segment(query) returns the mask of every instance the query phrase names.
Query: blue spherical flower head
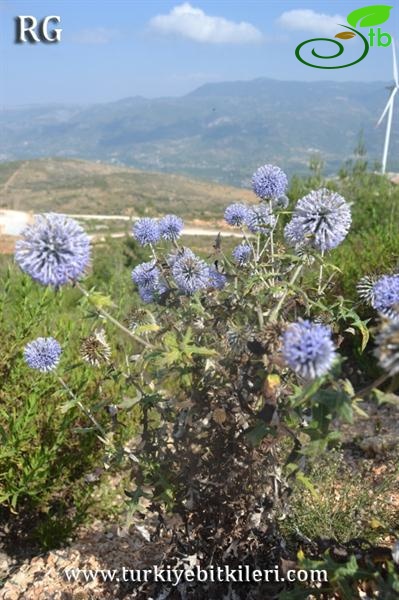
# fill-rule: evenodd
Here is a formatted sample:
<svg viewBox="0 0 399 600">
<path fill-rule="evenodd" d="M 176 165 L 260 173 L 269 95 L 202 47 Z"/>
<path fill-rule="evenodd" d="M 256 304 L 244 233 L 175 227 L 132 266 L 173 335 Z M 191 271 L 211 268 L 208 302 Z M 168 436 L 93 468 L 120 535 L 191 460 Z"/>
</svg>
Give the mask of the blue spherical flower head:
<svg viewBox="0 0 399 600">
<path fill-rule="evenodd" d="M 375 283 L 372 289 L 371 299 L 371 303 L 374 309 L 375 309 L 385 316 L 395 320 L 399 319 L 399 275 L 393 275 L 389 276 L 383 276 Z"/>
<path fill-rule="evenodd" d="M 53 371 L 56 367 L 58 365 L 61 353 L 61 348 L 58 342 L 54 338 L 50 337 L 46 338 L 40 337 L 26 345 L 24 349 L 24 357 L 25 361 L 30 368 L 43 372 L 48 372 Z"/>
<path fill-rule="evenodd" d="M 331 338 L 331 331 L 329 327 L 305 320 L 290 324 L 283 336 L 283 355 L 289 367 L 299 375 L 306 379 L 314 379 L 327 373 L 330 369 L 336 356 L 334 345 Z"/>
<path fill-rule="evenodd" d="M 227 223 L 232 226 L 238 227 L 242 226 L 245 222 L 246 217 L 248 212 L 248 208 L 246 205 L 239 203 L 233 203 L 227 207 L 224 214 L 224 218 Z"/>
<path fill-rule="evenodd" d="M 313 191 L 298 201 L 291 222 L 285 227 L 284 235 L 287 242 L 294 247 L 308 245 L 322 252 L 330 250 L 338 246 L 346 237 L 351 225 L 351 212 L 348 204 L 343 197 L 336 193 L 323 188 L 317 191 Z"/>
<path fill-rule="evenodd" d="M 210 285 L 209 270 L 209 266 L 201 259 L 195 255 L 183 254 L 184 255 L 176 259 L 171 269 L 173 278 L 180 290 L 184 293 L 189 295 L 206 288 Z"/>
<path fill-rule="evenodd" d="M 252 186 L 253 190 L 258 197 L 264 200 L 267 199 L 269 200 L 276 199 L 284 195 L 288 186 L 288 180 L 286 175 L 279 167 L 269 164 L 267 164 L 257 169 L 252 178 Z"/>
<path fill-rule="evenodd" d="M 224 288 L 227 282 L 227 278 L 224 274 L 219 272 L 215 267 L 210 267 L 209 270 L 209 287 L 220 290 Z"/>
<path fill-rule="evenodd" d="M 262 233 L 267 234 L 275 225 L 276 219 L 269 207 L 266 204 L 262 203 L 257 206 L 251 207 L 248 211 L 245 220 L 245 222 L 249 230 L 253 233 Z"/>
<path fill-rule="evenodd" d="M 37 216 L 34 223 L 26 227 L 22 233 L 22 239 L 16 242 L 15 259 L 21 269 L 42 285 L 58 287 L 77 280 L 83 275 L 90 261 L 90 241 L 88 236 L 80 225 L 74 220 L 61 214 L 50 213 Z"/>
<path fill-rule="evenodd" d="M 242 243 L 233 248 L 232 255 L 234 260 L 238 266 L 242 267 L 251 260 L 252 254 L 252 250 L 250 246 L 246 243 Z"/>
<path fill-rule="evenodd" d="M 145 217 L 138 220 L 133 227 L 133 236 L 139 244 L 143 246 L 157 243 L 160 238 L 160 231 L 157 219 Z"/>
<path fill-rule="evenodd" d="M 158 284 L 160 276 L 160 271 L 156 264 L 156 260 L 151 260 L 151 261 L 139 264 L 133 269 L 132 274 L 132 279 L 134 283 L 143 288 L 154 288 Z"/>
<path fill-rule="evenodd" d="M 183 220 L 179 217 L 175 215 L 170 214 L 162 218 L 159 223 L 159 228 L 160 234 L 162 238 L 168 241 L 176 241 L 180 237 L 182 230 L 184 226 Z"/>
</svg>

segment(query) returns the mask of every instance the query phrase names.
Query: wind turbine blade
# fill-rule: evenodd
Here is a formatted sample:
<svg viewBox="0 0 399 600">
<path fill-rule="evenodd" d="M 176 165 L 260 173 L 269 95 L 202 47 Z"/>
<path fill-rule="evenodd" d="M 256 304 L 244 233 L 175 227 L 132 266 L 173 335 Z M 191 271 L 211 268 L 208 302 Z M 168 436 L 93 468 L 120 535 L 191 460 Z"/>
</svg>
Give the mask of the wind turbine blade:
<svg viewBox="0 0 399 600">
<path fill-rule="evenodd" d="M 394 38 L 392 38 L 393 61 L 393 75 L 396 87 L 399 87 L 398 67 L 397 63 L 396 50 L 396 46 Z"/>
<path fill-rule="evenodd" d="M 392 95 L 390 101 L 391 99 L 388 115 L 386 133 L 385 139 L 383 156 L 382 165 L 382 173 L 385 174 L 386 172 L 387 163 L 388 157 L 388 153 L 390 141 L 392 123 L 393 113 L 393 97 Z"/>
<path fill-rule="evenodd" d="M 397 88 L 395 88 L 391 94 L 386 105 L 382 114 L 380 118 L 377 123 L 377 127 L 381 124 L 391 106 L 393 102 L 393 99 L 397 90 Z"/>
</svg>

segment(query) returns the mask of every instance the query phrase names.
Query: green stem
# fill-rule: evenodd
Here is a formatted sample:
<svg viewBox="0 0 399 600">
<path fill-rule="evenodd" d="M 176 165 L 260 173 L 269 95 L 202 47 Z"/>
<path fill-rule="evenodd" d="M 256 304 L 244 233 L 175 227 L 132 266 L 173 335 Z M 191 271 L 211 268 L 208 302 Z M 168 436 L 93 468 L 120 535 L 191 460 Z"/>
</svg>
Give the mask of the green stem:
<svg viewBox="0 0 399 600">
<path fill-rule="evenodd" d="M 276 306 L 273 310 L 270 316 L 270 322 L 274 322 L 277 320 L 279 313 L 288 294 L 290 287 L 292 287 L 297 279 L 303 267 L 303 263 L 300 263 L 295 270 L 285 290 Z"/>
<path fill-rule="evenodd" d="M 260 251 L 260 233 L 257 234 L 256 249 L 256 256 L 255 258 L 257 262 L 259 261 Z"/>
<path fill-rule="evenodd" d="M 254 258 L 255 263 L 256 262 L 256 258 L 255 249 L 252 243 L 248 237 L 244 229 L 242 228 L 241 227 L 241 232 L 246 243 L 252 250 Z"/>
<path fill-rule="evenodd" d="M 318 294 L 319 296 L 322 295 L 322 286 L 323 272 L 324 266 L 323 262 L 324 256 L 324 250 L 322 250 L 321 253 L 322 262 L 320 264 L 319 274 L 318 283 Z"/>
<path fill-rule="evenodd" d="M 270 232 L 270 254 L 271 270 L 272 276 L 271 283 L 274 288 L 275 283 L 274 274 L 275 276 L 274 269 L 274 229 L 277 223 L 277 220 Z M 272 215 L 272 200 L 269 200 L 269 206 L 270 212 Z"/>
<path fill-rule="evenodd" d="M 174 239 L 172 243 L 173 243 L 174 247 L 179 251 L 181 248 L 178 242 L 176 242 L 178 241 Z"/>
<path fill-rule="evenodd" d="M 154 248 L 152 244 L 149 244 L 152 255 L 154 260 L 155 260 L 156 264 L 158 264 L 158 259 Z"/>
<path fill-rule="evenodd" d="M 262 330 L 264 326 L 264 318 L 262 309 L 260 304 L 259 303 L 256 307 L 256 313 L 258 318 L 259 326 L 260 330 Z"/>
<path fill-rule="evenodd" d="M 62 378 L 61 376 L 58 376 L 58 380 L 62 386 L 67 392 L 69 395 L 76 403 L 82 411 L 90 420 L 95 427 L 101 435 L 101 439 L 105 445 L 109 445 L 110 443 L 107 434 L 103 428 L 98 422 L 90 410 L 84 406 L 67 384 Z"/>
<path fill-rule="evenodd" d="M 354 395 L 358 398 L 362 398 L 368 395 L 369 392 L 381 385 L 391 377 L 389 374 L 385 373 L 382 375 L 366 387 L 361 390 Z"/>
<path fill-rule="evenodd" d="M 98 313 L 118 328 L 127 335 L 138 343 L 148 348 L 153 348 L 153 345 L 137 336 L 116 319 L 105 310 L 101 309 L 96 306 L 96 309 Z M 76 281 L 75 285 L 84 296 L 90 301 L 90 293 L 77 282 Z"/>
</svg>

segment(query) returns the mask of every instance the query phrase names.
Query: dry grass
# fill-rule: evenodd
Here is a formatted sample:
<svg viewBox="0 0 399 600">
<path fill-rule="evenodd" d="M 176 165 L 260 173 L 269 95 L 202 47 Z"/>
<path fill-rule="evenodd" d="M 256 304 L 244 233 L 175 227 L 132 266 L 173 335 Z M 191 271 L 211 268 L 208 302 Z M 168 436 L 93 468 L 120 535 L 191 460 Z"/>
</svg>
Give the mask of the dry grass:
<svg viewBox="0 0 399 600">
<path fill-rule="evenodd" d="M 0 164 L 0 207 L 37 212 L 50 210 L 77 213 L 144 215 L 154 216 L 171 212 L 182 215 L 187 219 L 215 224 L 220 220 L 224 209 L 229 203 L 237 201 L 254 202 L 255 198 L 250 191 L 191 179 L 176 175 L 143 172 L 131 168 L 79 160 L 44 159 L 28 161 Z"/>
</svg>

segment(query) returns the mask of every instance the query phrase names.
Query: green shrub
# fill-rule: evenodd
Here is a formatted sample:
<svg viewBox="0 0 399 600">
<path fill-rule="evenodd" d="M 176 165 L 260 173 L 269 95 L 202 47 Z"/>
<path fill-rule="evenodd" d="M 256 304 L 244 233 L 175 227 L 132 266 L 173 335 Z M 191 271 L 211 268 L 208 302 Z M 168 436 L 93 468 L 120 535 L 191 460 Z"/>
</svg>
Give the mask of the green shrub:
<svg viewBox="0 0 399 600">
<path fill-rule="evenodd" d="M 93 329 L 98 316 L 94 308 L 88 307 L 78 291 L 71 288 L 57 292 L 39 287 L 4 258 L 0 267 L 1 288 L 0 295 L 0 326 L 1 336 L 0 369 L 0 504 L 6 518 L 30 524 L 30 538 L 46 548 L 62 543 L 88 514 L 92 501 L 93 484 L 87 483 L 87 476 L 98 468 L 103 472 L 104 456 L 102 445 L 77 407 L 67 410 L 63 408 L 69 399 L 56 379 L 30 371 L 22 359 L 22 349 L 27 342 L 40 335 L 53 335 L 64 340 L 68 377 L 82 403 L 95 410 L 100 420 L 108 422 L 109 416 L 105 406 L 120 402 L 128 391 L 128 386 L 122 389 L 121 374 L 115 369 L 96 371 L 76 359 L 76 349 L 80 343 Z M 100 246 L 95 253 L 92 272 L 87 281 L 106 294 L 110 288 L 119 290 L 120 310 L 126 312 L 135 306 L 135 300 L 131 293 L 129 280 L 124 277 L 123 260 L 134 261 L 134 245 L 126 251 L 121 244 L 111 242 L 107 248 Z M 136 431 L 135 416 L 131 414 L 121 416 L 115 434 L 116 438 L 129 439 Z M 126 350 L 122 339 L 113 350 L 117 354 Z"/>
</svg>

